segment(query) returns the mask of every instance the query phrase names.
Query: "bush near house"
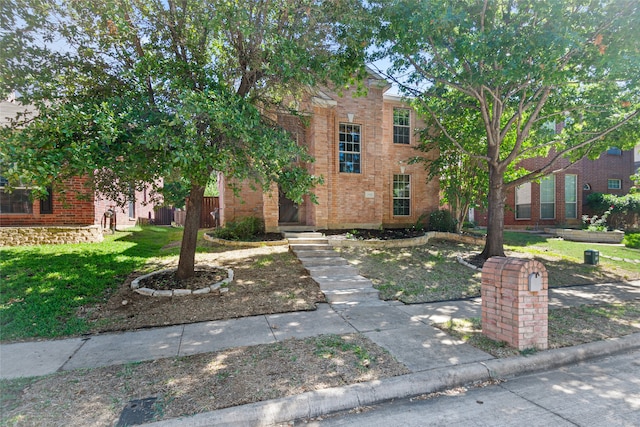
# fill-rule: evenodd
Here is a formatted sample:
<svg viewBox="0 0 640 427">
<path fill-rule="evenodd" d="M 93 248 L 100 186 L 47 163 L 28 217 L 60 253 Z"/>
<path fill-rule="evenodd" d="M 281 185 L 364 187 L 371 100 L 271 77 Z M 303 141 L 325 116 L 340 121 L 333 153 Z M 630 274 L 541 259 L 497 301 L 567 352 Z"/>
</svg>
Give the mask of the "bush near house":
<svg viewBox="0 0 640 427">
<path fill-rule="evenodd" d="M 623 240 L 623 243 L 626 247 L 636 249 L 640 249 L 640 233 L 633 233 L 631 234 L 626 234 Z"/>
<path fill-rule="evenodd" d="M 593 215 L 601 216 L 606 212 L 610 210 L 610 214 L 607 221 L 610 228 L 627 230 L 633 228 L 637 228 L 640 221 L 640 193 L 629 194 L 622 196 L 618 196 L 610 194 L 596 193 L 591 193 L 586 200 L 586 206 Z"/>
<path fill-rule="evenodd" d="M 429 215 L 428 228 L 429 231 L 447 232 L 455 233 L 456 229 L 456 221 L 449 210 L 439 210 L 433 212 Z"/>
<path fill-rule="evenodd" d="M 214 230 L 212 234 L 216 237 L 221 239 L 238 241 L 236 240 L 247 241 L 255 240 L 255 237 L 264 233 L 265 229 L 263 221 L 256 217 L 245 217 L 236 221 L 228 222 L 224 227 Z"/>
</svg>

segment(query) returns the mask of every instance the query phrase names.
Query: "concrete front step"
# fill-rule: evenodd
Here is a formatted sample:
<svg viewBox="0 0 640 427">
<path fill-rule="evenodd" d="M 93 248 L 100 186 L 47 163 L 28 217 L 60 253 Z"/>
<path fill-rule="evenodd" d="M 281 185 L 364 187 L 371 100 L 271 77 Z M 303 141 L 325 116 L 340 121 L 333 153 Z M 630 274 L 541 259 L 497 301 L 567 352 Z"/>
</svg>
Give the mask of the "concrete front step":
<svg viewBox="0 0 640 427">
<path fill-rule="evenodd" d="M 299 257 L 299 259 L 305 267 L 314 267 L 327 266 L 325 267 L 348 265 L 348 263 L 345 259 L 338 257 Z"/>
<path fill-rule="evenodd" d="M 338 265 L 334 266 L 305 266 L 314 279 L 316 276 L 331 277 L 335 277 L 354 276 L 359 275 L 359 271 L 356 268 L 349 265 Z"/>
<path fill-rule="evenodd" d="M 311 238 L 323 238 L 325 237 L 323 233 L 317 232 L 284 232 L 284 238 L 288 239 Z"/>
<path fill-rule="evenodd" d="M 372 283 L 368 280 L 330 280 L 314 279 L 318 284 L 323 292 L 326 291 L 342 290 L 355 289 L 373 289 Z"/>
<path fill-rule="evenodd" d="M 325 250 L 319 248 L 310 250 L 304 249 L 298 249 L 292 248 L 292 252 L 300 259 L 304 258 L 315 257 L 324 257 L 341 258 L 339 254 L 333 250 L 327 249 L 323 249 Z"/>
<path fill-rule="evenodd" d="M 293 251 L 326 251 L 332 248 L 328 244 L 320 243 L 313 243 L 295 244 L 289 243 L 289 247 Z"/>
<path fill-rule="evenodd" d="M 328 247 L 328 239 L 323 237 L 319 237 L 315 238 L 311 237 L 309 238 L 300 238 L 288 239 L 290 246 L 307 245 L 324 245 Z"/>
</svg>

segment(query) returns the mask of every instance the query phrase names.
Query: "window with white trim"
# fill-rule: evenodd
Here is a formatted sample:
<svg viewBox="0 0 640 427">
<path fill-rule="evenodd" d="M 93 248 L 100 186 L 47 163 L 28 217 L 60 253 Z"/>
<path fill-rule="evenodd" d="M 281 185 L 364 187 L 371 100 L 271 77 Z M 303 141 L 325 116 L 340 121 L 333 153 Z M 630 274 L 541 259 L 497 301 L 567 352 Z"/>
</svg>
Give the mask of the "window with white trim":
<svg viewBox="0 0 640 427">
<path fill-rule="evenodd" d="M 610 190 L 620 190 L 621 188 L 621 180 L 619 179 L 608 179 L 607 184 L 607 188 Z"/>
<path fill-rule="evenodd" d="M 393 178 L 393 216 L 409 216 L 410 214 L 411 191 L 410 190 L 410 175 L 401 174 L 395 175 L 394 173 Z"/>
<path fill-rule="evenodd" d="M 577 219 L 577 175 L 571 174 L 567 174 L 565 177 L 565 219 Z"/>
<path fill-rule="evenodd" d="M 19 186 L 13 187 L 11 192 L 10 192 L 4 188 L 8 185 L 8 180 L 3 177 L 0 177 L 0 214 L 33 214 L 33 202 L 31 198 L 31 190 L 24 186 Z"/>
<path fill-rule="evenodd" d="M 340 123 L 339 126 L 339 171 L 346 173 L 361 173 L 361 126 L 356 124 Z"/>
<path fill-rule="evenodd" d="M 555 219 L 555 175 L 551 175 L 546 177 L 545 177 L 540 180 L 540 219 Z"/>
<path fill-rule="evenodd" d="M 130 186 L 129 190 L 128 205 L 128 213 L 129 219 L 135 219 L 136 215 L 135 208 L 135 190 L 133 186 Z"/>
<path fill-rule="evenodd" d="M 515 198 L 516 212 L 516 219 L 531 219 L 531 183 L 529 182 L 521 185 L 516 188 Z"/>
<path fill-rule="evenodd" d="M 410 119 L 410 109 L 393 108 L 393 140 L 394 144 L 410 144 L 410 136 L 411 132 Z"/>
</svg>

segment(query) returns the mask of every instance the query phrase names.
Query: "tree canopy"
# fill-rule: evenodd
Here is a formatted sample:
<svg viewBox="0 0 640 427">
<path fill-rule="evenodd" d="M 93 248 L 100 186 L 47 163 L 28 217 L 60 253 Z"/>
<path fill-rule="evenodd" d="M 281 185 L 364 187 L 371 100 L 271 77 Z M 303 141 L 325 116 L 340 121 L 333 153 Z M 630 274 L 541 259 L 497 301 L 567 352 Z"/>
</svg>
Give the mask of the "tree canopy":
<svg viewBox="0 0 640 427">
<path fill-rule="evenodd" d="M 18 117 L 11 125 L 2 129 L 0 162 L 3 176 L 42 189 L 67 177 L 86 174 L 101 194 L 122 202 L 132 189 L 168 176 L 185 180 L 191 190 L 178 275 L 184 278 L 193 273 L 199 204 L 212 171 L 222 171 L 231 180 L 249 179 L 266 189 L 273 181 L 280 181 L 290 197 L 299 200 L 320 178 L 308 175 L 303 163 L 313 161 L 274 120 L 276 114 L 285 110 L 295 114 L 292 101 L 315 86 L 330 81 L 342 84 L 363 66 L 363 44 L 344 19 L 357 19 L 357 2 L 346 0 L 223 1 L 219 0 L 97 0 L 92 2 L 19 0 L 2 8 L 0 43 L 1 78 L 0 96 L 16 90 L 21 103 L 35 107 L 38 114 Z"/>
<path fill-rule="evenodd" d="M 371 1 L 379 57 L 390 57 L 393 64 L 388 74 L 404 76 L 400 83 L 405 93 L 414 96 L 419 109 L 424 112 L 434 135 L 470 158 L 484 161 L 488 175 L 488 236 L 482 258 L 504 254 L 503 238 L 505 190 L 556 171 L 560 159 L 578 160 L 584 156 L 597 157 L 609 146 L 628 148 L 638 142 L 640 106 L 640 36 L 640 3 L 632 0 L 612 0 L 595 2 L 588 0 L 459 0 Z M 533 157 L 547 158 L 547 162 L 537 170 L 526 171 L 518 167 L 519 161 Z M 564 128 L 558 134 L 553 129 L 552 123 L 564 123 Z"/>
</svg>

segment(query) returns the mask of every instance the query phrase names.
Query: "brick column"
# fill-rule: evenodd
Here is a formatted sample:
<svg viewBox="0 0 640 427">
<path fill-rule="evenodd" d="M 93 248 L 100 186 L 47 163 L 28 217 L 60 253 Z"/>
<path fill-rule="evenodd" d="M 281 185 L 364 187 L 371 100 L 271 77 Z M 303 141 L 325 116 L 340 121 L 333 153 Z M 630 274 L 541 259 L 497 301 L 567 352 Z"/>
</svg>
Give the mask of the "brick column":
<svg viewBox="0 0 640 427">
<path fill-rule="evenodd" d="M 543 264 L 538 261 L 518 258 L 493 257 L 486 261 L 482 270 L 482 284 L 481 288 L 482 308 L 482 324 L 483 334 L 491 339 L 505 342 L 509 345 L 520 350 L 532 348 L 543 350 L 548 348 L 548 274 Z M 530 291 L 530 275 L 533 285 Z"/>
</svg>

